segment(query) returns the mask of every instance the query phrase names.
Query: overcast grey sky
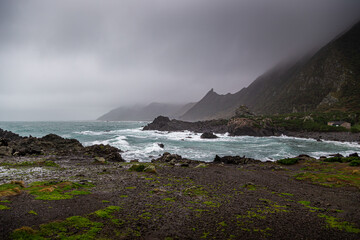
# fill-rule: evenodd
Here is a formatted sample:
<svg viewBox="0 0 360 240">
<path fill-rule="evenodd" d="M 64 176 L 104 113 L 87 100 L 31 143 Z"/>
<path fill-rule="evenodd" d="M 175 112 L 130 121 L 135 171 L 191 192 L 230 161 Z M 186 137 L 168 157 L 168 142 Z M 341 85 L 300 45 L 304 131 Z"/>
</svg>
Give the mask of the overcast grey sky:
<svg viewBox="0 0 360 240">
<path fill-rule="evenodd" d="M 78 120 L 95 119 L 112 108 L 136 103 L 165 102 L 184 102 L 197 101 L 211 88 L 220 93 L 235 92 L 248 85 L 258 76 L 279 62 L 293 56 L 300 56 L 313 49 L 320 47 L 360 18 L 360 0 L 354 0 L 113 0 L 58 0 L 0 0 L 0 120 Z"/>
</svg>

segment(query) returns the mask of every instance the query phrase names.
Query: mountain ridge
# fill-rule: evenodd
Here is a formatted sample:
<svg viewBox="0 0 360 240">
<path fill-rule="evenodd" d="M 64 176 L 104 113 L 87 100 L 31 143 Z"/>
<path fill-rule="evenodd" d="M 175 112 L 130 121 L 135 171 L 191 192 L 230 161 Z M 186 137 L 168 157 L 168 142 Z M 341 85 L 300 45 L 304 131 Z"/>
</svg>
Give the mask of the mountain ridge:
<svg viewBox="0 0 360 240">
<path fill-rule="evenodd" d="M 140 105 L 129 107 L 118 107 L 99 117 L 97 120 L 110 121 L 149 121 L 160 115 L 164 115 L 172 118 L 176 118 L 182 115 L 189 109 L 194 105 L 194 103 L 180 104 L 173 104 L 153 102 L 147 105 Z"/>
<path fill-rule="evenodd" d="M 360 83 L 359 79 L 360 71 L 360 21 L 346 31 L 336 37 L 310 57 L 307 56 L 294 63 L 280 64 L 269 70 L 257 78 L 248 86 L 233 94 L 220 95 L 211 90 L 179 119 L 191 121 L 215 119 L 218 118 L 228 118 L 232 116 L 240 105 L 244 105 L 248 106 L 250 110 L 258 114 L 272 114 L 296 112 L 321 111 L 334 110 L 360 110 Z"/>
</svg>

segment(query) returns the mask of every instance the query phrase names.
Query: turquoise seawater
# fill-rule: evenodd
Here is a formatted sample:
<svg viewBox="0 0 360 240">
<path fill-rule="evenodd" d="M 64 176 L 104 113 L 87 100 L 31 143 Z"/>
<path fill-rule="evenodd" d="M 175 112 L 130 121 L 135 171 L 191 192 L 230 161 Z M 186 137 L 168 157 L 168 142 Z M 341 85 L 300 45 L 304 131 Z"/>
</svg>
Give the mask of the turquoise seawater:
<svg viewBox="0 0 360 240">
<path fill-rule="evenodd" d="M 247 136 L 231 137 L 226 134 L 217 134 L 220 138 L 208 140 L 200 138 L 200 134 L 187 131 L 179 132 L 141 131 L 142 127 L 148 122 L 122 122 L 78 121 L 76 122 L 0 122 L 0 128 L 12 131 L 23 136 L 28 136 L 41 137 L 51 133 L 59 135 L 66 138 L 74 138 L 79 140 L 83 145 L 104 144 L 109 144 L 123 150 L 122 156 L 127 160 L 138 159 L 141 161 L 149 161 L 153 158 L 156 158 L 165 151 L 178 154 L 190 159 L 208 161 L 213 161 L 215 155 L 237 155 L 249 157 L 262 160 L 273 160 L 305 154 L 316 157 L 337 153 L 345 155 L 355 152 L 360 152 L 360 145 L 356 143 L 345 143 L 330 141 L 318 142 L 312 139 L 303 139 L 283 136 L 281 137 L 253 137 Z M 159 142 L 165 145 L 164 149 L 158 146 Z"/>
</svg>

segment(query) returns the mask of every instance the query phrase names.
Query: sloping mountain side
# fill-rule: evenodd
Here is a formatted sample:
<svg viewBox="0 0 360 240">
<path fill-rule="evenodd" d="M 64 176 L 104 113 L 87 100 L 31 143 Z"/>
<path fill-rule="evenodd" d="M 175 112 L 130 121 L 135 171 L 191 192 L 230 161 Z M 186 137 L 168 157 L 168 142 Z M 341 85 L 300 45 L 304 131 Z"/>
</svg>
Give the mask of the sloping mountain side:
<svg viewBox="0 0 360 240">
<path fill-rule="evenodd" d="M 121 107 L 114 109 L 109 112 L 98 118 L 98 120 L 111 121 L 143 121 L 152 120 L 159 115 L 163 115 L 168 116 L 172 118 L 176 118 L 182 115 L 192 107 L 195 103 L 181 104 L 176 104 L 156 103 L 152 103 L 146 106 Z"/>
<path fill-rule="evenodd" d="M 246 105 L 253 111 L 258 114 L 268 114 L 300 112 L 336 110 L 345 111 L 360 111 L 360 21 L 348 31 L 336 38 L 321 49 L 310 58 L 304 58 L 297 62 L 284 64 L 279 65 L 262 75 L 247 87 L 233 94 L 220 95 L 211 90 L 192 108 L 183 115 L 181 119 L 189 121 L 231 117 L 239 105 Z"/>
</svg>

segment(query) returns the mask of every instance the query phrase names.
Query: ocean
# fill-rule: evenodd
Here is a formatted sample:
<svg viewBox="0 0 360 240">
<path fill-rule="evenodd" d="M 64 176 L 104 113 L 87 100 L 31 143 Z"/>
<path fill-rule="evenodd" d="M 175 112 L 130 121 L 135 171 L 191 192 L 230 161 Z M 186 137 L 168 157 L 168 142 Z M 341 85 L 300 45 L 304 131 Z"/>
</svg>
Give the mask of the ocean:
<svg viewBox="0 0 360 240">
<path fill-rule="evenodd" d="M 211 162 L 216 155 L 222 156 L 229 155 L 237 155 L 249 157 L 265 161 L 270 160 L 272 161 L 284 158 L 296 156 L 300 154 L 306 154 L 315 157 L 325 156 L 331 154 L 338 153 L 346 155 L 356 152 L 360 152 L 360 145 L 356 143 L 328 141 L 318 142 L 313 139 L 304 139 L 284 136 L 276 137 L 258 137 L 244 136 L 232 137 L 227 134 L 215 134 L 220 138 L 216 139 L 201 139 L 200 134 L 188 131 L 178 132 L 142 131 L 142 127 L 149 123 L 139 121 L 117 122 L 87 121 L 64 122 L 44 121 L 39 122 L 0 122 L 0 129 L 9 130 L 22 136 L 26 136 L 41 137 L 51 133 L 56 134 L 65 138 L 74 138 L 80 141 L 85 146 L 96 144 L 109 144 L 122 150 L 122 155 L 125 160 L 137 159 L 145 162 L 157 157 L 165 152 L 175 153 L 190 159 Z M 160 143 L 164 144 L 164 149 L 159 146 Z"/>
</svg>

